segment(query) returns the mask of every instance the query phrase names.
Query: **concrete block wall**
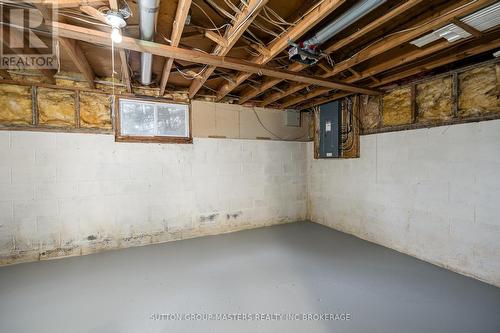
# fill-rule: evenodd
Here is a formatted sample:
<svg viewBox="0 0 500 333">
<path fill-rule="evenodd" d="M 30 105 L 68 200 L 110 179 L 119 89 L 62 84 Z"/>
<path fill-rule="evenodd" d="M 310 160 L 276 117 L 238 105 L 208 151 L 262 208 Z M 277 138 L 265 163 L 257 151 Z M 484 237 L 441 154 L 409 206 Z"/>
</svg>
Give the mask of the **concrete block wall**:
<svg viewBox="0 0 500 333">
<path fill-rule="evenodd" d="M 195 138 L 192 145 L 124 143 L 115 143 L 112 135 L 7 131 L 0 131 L 0 264 L 90 253 L 108 249 L 125 247 L 226 232 L 306 219 L 307 210 L 306 143 L 292 142 Z"/>
<path fill-rule="evenodd" d="M 500 120 L 364 136 L 361 137 L 361 158 L 349 160 L 312 160 L 312 144 L 308 145 L 308 170 L 309 216 L 311 220 L 397 250 L 455 271 L 500 286 Z"/>
</svg>

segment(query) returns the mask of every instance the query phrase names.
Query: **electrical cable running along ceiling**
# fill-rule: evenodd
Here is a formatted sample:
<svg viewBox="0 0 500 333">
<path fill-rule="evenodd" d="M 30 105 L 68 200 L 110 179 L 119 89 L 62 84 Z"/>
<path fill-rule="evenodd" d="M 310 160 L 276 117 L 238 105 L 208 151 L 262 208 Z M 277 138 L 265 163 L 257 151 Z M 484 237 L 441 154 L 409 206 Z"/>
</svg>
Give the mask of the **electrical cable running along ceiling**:
<svg viewBox="0 0 500 333">
<path fill-rule="evenodd" d="M 500 24 L 500 2 L 496 3 L 460 19 L 464 23 L 479 31 L 485 31 Z M 449 24 L 409 43 L 418 47 L 422 47 L 439 39 L 444 38 L 449 42 L 453 42 L 457 40 L 471 36 L 471 34 L 454 24 Z"/>
</svg>

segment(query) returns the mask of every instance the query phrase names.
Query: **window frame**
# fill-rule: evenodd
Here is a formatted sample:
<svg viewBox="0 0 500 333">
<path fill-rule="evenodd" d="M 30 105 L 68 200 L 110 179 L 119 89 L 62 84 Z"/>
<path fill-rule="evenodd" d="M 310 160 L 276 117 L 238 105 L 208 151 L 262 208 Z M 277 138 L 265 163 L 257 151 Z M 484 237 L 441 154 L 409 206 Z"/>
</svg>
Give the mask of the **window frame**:
<svg viewBox="0 0 500 333">
<path fill-rule="evenodd" d="M 114 102 L 115 108 L 114 106 L 115 115 L 114 119 L 115 127 L 115 142 L 155 143 L 165 143 L 186 144 L 190 144 L 193 142 L 192 133 L 192 112 L 190 103 L 174 101 L 166 99 L 130 97 L 117 97 Z M 121 135 L 121 117 L 120 100 L 150 103 L 155 103 L 187 105 L 188 125 L 188 137 L 166 136 L 147 136 L 125 135 Z"/>
</svg>

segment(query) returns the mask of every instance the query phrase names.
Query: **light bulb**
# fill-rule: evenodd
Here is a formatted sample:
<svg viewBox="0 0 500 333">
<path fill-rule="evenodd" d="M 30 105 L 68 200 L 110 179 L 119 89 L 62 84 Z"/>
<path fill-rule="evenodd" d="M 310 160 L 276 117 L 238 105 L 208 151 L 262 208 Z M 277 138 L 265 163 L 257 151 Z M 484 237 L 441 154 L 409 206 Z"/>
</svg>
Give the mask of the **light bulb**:
<svg viewBox="0 0 500 333">
<path fill-rule="evenodd" d="M 122 41 L 122 34 L 120 28 L 116 27 L 113 27 L 112 30 L 111 35 L 111 39 L 112 39 L 114 43 L 121 43 Z"/>
</svg>

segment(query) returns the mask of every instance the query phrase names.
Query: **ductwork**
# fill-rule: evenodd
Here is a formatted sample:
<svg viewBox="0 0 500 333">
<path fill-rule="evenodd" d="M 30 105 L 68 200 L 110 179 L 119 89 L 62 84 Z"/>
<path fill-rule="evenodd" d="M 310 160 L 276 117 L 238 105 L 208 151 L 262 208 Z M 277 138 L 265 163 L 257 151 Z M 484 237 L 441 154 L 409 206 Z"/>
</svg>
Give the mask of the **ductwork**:
<svg viewBox="0 0 500 333">
<path fill-rule="evenodd" d="M 157 16 L 159 7 L 159 0 L 139 0 L 138 3 L 139 12 L 139 16 L 140 38 L 147 41 L 153 41 L 155 33 L 156 27 Z M 141 53 L 141 83 L 144 85 L 151 85 L 152 73 L 153 55 L 149 53 Z"/>
<path fill-rule="evenodd" d="M 317 52 L 319 45 L 330 39 L 338 33 L 357 21 L 364 16 L 376 8 L 383 4 L 387 0 L 361 0 L 352 7 L 310 38 L 295 45 L 289 50 L 289 58 L 292 60 L 301 62 L 307 64 L 313 64 L 317 62 L 319 58 L 319 52 Z"/>
</svg>

